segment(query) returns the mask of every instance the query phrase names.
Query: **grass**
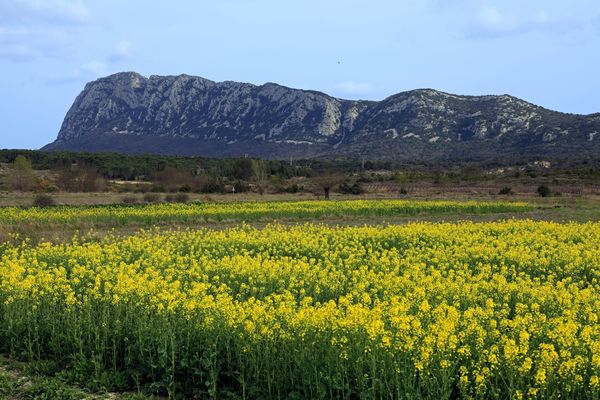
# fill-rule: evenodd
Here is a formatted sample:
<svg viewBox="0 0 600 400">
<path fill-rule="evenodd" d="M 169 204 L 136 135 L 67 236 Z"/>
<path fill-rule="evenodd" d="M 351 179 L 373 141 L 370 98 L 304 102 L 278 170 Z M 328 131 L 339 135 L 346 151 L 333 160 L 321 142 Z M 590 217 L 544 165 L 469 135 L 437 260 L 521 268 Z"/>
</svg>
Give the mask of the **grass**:
<svg viewBox="0 0 600 400">
<path fill-rule="evenodd" d="M 64 371 L 49 370 L 45 367 L 53 362 L 45 361 L 19 362 L 0 356 L 0 400 L 128 400 L 159 400 L 159 397 L 129 392 L 122 393 L 102 391 L 93 392 L 82 385 L 78 385 L 66 380 Z"/>
</svg>

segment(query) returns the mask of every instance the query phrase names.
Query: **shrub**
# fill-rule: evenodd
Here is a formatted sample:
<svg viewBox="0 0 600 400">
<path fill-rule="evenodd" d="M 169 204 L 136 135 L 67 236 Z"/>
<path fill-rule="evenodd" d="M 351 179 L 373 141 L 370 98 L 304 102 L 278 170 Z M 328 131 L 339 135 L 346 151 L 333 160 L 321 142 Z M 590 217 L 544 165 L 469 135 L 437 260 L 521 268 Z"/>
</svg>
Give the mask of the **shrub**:
<svg viewBox="0 0 600 400">
<path fill-rule="evenodd" d="M 541 185 L 537 188 L 537 192 L 539 196 L 543 197 L 547 197 L 549 196 L 551 192 L 549 187 L 545 185 Z"/>
<path fill-rule="evenodd" d="M 190 199 L 190 198 L 189 194 L 185 193 L 179 193 L 175 194 L 169 194 L 165 195 L 165 201 L 171 203 L 187 203 Z"/>
<path fill-rule="evenodd" d="M 160 195 L 156 193 L 146 193 L 143 197 L 143 201 L 147 203 L 155 203 L 159 201 L 160 199 Z"/>
<path fill-rule="evenodd" d="M 192 189 L 190 185 L 188 184 L 184 184 L 179 188 L 179 192 L 185 193 L 189 193 L 191 190 Z"/>
<path fill-rule="evenodd" d="M 233 191 L 232 189 L 232 192 L 237 193 L 245 193 L 249 191 L 250 191 L 250 186 L 245 182 L 241 180 L 238 180 L 234 182 L 233 181 L 232 186 L 235 190 Z"/>
<path fill-rule="evenodd" d="M 373 182 L 374 179 L 373 178 L 366 175 L 362 175 L 358 177 L 357 182 L 362 183 L 369 183 Z"/>
<path fill-rule="evenodd" d="M 195 180 L 194 185 L 195 183 L 195 193 L 221 193 L 225 192 L 225 187 L 221 179 L 213 177 L 207 176 L 198 176 Z"/>
<path fill-rule="evenodd" d="M 190 197 L 187 193 L 179 193 L 174 196 L 175 200 L 175 202 L 182 203 L 186 203 L 189 201 Z"/>
<path fill-rule="evenodd" d="M 33 200 L 33 205 L 39 207 L 43 207 L 52 206 L 56 204 L 54 199 L 50 196 L 46 194 L 37 194 Z"/>
<path fill-rule="evenodd" d="M 358 195 L 363 193 L 363 189 L 359 183 L 355 183 L 351 185 L 345 182 L 339 185 L 339 192 L 343 194 L 349 194 Z"/>
<path fill-rule="evenodd" d="M 126 196 L 122 198 L 122 202 L 126 204 L 134 204 L 138 202 L 138 198 L 136 196 L 130 195 L 131 196 Z"/>
<path fill-rule="evenodd" d="M 294 183 L 294 184 L 291 185 L 284 188 L 283 189 L 284 192 L 287 193 L 298 193 L 301 189 L 299 185 Z"/>
<path fill-rule="evenodd" d="M 499 192 L 500 195 L 509 195 L 513 193 L 511 188 L 509 187 L 503 187 Z"/>
<path fill-rule="evenodd" d="M 36 188 L 36 179 L 33 170 L 31 161 L 22 155 L 17 156 L 12 165 L 12 169 L 7 178 L 7 182 L 10 189 L 17 191 L 30 191 Z"/>
</svg>

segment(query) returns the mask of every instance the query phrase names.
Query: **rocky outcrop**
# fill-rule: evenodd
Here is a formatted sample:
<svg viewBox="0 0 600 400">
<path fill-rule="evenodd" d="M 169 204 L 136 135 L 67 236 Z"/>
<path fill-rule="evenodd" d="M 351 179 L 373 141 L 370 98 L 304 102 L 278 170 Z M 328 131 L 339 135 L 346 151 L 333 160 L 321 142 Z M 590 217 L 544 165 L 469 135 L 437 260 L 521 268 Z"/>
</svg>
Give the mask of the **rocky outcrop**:
<svg viewBox="0 0 600 400">
<path fill-rule="evenodd" d="M 144 77 L 134 72 L 116 74 L 88 83 L 67 114 L 55 142 L 47 146 L 44 150 L 119 151 L 133 153 L 149 152 L 167 154 L 218 156 L 245 155 L 278 158 L 335 155 L 343 156 L 352 155 L 374 158 L 404 158 L 408 160 L 444 159 L 476 160 L 490 156 L 526 154 L 540 156 L 558 155 L 567 152 L 579 157 L 598 156 L 600 148 L 600 115 L 594 114 L 589 116 L 566 114 L 545 109 L 511 96 L 459 96 L 428 89 L 400 93 L 378 102 L 342 100 L 319 92 L 293 89 L 271 83 L 259 86 L 235 82 L 216 82 L 189 75 Z"/>
</svg>

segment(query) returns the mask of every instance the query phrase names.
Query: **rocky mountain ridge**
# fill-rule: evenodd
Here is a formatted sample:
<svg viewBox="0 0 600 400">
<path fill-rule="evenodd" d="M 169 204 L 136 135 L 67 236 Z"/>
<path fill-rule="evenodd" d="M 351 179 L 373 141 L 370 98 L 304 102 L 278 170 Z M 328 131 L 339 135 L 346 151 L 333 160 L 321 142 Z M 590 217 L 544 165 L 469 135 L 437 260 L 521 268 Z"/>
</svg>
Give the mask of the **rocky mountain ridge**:
<svg viewBox="0 0 600 400">
<path fill-rule="evenodd" d="M 567 114 L 545 109 L 509 95 L 460 96 L 429 89 L 422 89 L 399 93 L 380 101 L 358 101 L 339 99 L 316 91 L 293 89 L 272 83 L 261 85 L 228 81 L 218 82 L 188 75 L 144 77 L 134 72 L 116 74 L 88 83 L 66 115 L 56 141 L 46 146 L 44 150 L 111 151 L 134 153 L 150 153 L 215 156 L 252 156 L 277 158 L 327 156 L 359 156 L 373 158 L 399 158 L 409 160 L 453 159 L 466 161 L 501 155 L 507 156 L 520 155 L 546 156 L 571 154 L 575 157 L 600 156 L 600 114 L 582 115 Z"/>
</svg>

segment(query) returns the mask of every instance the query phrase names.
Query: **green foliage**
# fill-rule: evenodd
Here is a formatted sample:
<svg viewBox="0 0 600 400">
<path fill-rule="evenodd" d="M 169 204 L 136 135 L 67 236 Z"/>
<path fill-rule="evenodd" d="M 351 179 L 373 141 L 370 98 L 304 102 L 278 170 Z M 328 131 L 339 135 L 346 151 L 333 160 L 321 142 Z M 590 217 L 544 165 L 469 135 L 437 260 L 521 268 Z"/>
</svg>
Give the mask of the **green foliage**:
<svg viewBox="0 0 600 400">
<path fill-rule="evenodd" d="M 8 375 L 2 372 L 0 372 L 0 400 L 6 399 L 9 394 L 13 391 L 13 386 L 14 386 L 12 381 L 8 376 Z"/>
<path fill-rule="evenodd" d="M 136 393 L 138 394 L 125 394 L 120 397 L 120 400 L 151 400 L 155 398 L 151 396 L 147 396 L 141 393 Z"/>
<path fill-rule="evenodd" d="M 231 171 L 228 175 L 236 179 L 241 180 L 248 180 L 252 177 L 253 169 L 253 164 L 252 159 L 248 158 L 243 158 L 241 159 L 234 160 L 231 166 Z"/>
<path fill-rule="evenodd" d="M 285 187 L 281 190 L 285 193 L 297 193 L 304 189 L 297 184 L 295 183 L 293 184 Z"/>
<path fill-rule="evenodd" d="M 14 170 L 19 171 L 32 171 L 33 169 L 31 161 L 27 158 L 22 155 L 18 155 L 15 160 L 12 166 Z"/>
<path fill-rule="evenodd" d="M 252 175 L 252 158 L 219 158 L 189 157 L 154 155 L 132 155 L 112 153 L 62 152 L 50 152 L 27 150 L 0 150 L 0 162 L 7 163 L 13 163 L 17 157 L 21 156 L 31 160 L 34 170 L 50 169 L 58 171 L 70 168 L 73 165 L 84 165 L 92 167 L 101 175 L 109 179 L 121 179 L 125 180 L 146 179 L 168 168 L 183 172 L 188 176 L 194 175 L 198 176 L 225 177 L 232 179 L 250 179 Z M 269 160 L 265 162 L 268 174 L 280 176 L 287 179 L 296 176 L 309 176 L 311 167 L 307 167 L 308 162 L 292 165 L 285 161 Z"/>
<path fill-rule="evenodd" d="M 346 183 L 348 182 L 343 182 L 339 187 L 339 192 L 343 194 L 347 194 L 358 195 L 363 193 L 364 192 L 360 184 L 361 183 L 356 182 L 352 184 Z"/>
<path fill-rule="evenodd" d="M 12 164 L 12 170 L 9 174 L 7 180 L 10 189 L 18 191 L 32 191 L 35 187 L 35 175 L 34 177 L 31 161 L 22 155 L 17 156 Z"/>
<path fill-rule="evenodd" d="M 532 160 L 521 157 L 508 158 L 478 163 L 464 163 L 452 161 L 431 163 L 407 164 L 401 161 L 381 160 L 368 160 L 363 164 L 361 159 L 352 158 L 296 160 L 292 162 L 281 160 L 260 160 L 248 158 L 215 158 L 150 155 L 130 155 L 110 153 L 82 153 L 17 150 L 0 150 L 0 163 L 11 164 L 12 168 L 3 179 L 3 186 L 10 190 L 49 192 L 60 189 L 71 192 L 104 191 L 108 186 L 107 180 L 152 181 L 153 185 L 143 189 L 134 183 L 119 186 L 117 190 L 122 191 L 147 190 L 157 192 L 231 193 L 231 186 L 235 184 L 237 193 L 250 189 L 244 186 L 251 182 L 260 194 L 268 189 L 281 190 L 287 180 L 298 177 L 311 179 L 305 186 L 314 191 L 316 186 L 321 186 L 319 192 L 326 195 L 334 186 L 347 179 L 360 183 L 392 181 L 405 188 L 417 182 L 432 182 L 441 186 L 448 186 L 456 183 L 490 181 L 500 178 L 505 180 L 518 179 L 531 182 L 535 177 L 562 178 L 556 182 L 581 183 L 597 185 L 600 181 L 600 159 L 575 162 L 568 159 L 552 160 L 552 169 L 541 168 Z M 326 180 L 328 176 L 337 176 L 342 179 L 327 189 L 318 182 Z M 36 177 L 32 170 L 52 170 L 51 174 Z M 505 172 L 491 173 L 500 167 L 510 166 Z M 51 176 L 56 176 L 56 182 L 52 181 Z"/>
<path fill-rule="evenodd" d="M 258 191 L 261 195 L 264 193 L 264 187 L 268 179 L 267 165 L 264 160 L 252 160 L 252 179 L 255 183 L 257 187 Z"/>
<path fill-rule="evenodd" d="M 547 197 L 549 196 L 551 192 L 549 187 L 545 185 L 541 185 L 537 188 L 537 192 L 539 196 L 543 197 Z"/>
<path fill-rule="evenodd" d="M 88 358 L 81 356 L 77 356 L 72 364 L 69 368 L 62 371 L 59 375 L 62 379 L 95 392 L 110 391 L 122 391 L 128 389 L 133 383 L 129 378 L 125 372 L 107 368 L 102 360 L 98 356 Z"/>
<path fill-rule="evenodd" d="M 81 392 L 73 388 L 68 387 L 67 385 L 59 380 L 50 378 L 42 378 L 34 381 L 31 385 L 22 387 L 18 390 L 18 394 L 25 399 L 40 400 L 82 400 Z"/>
</svg>

